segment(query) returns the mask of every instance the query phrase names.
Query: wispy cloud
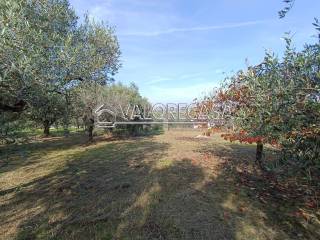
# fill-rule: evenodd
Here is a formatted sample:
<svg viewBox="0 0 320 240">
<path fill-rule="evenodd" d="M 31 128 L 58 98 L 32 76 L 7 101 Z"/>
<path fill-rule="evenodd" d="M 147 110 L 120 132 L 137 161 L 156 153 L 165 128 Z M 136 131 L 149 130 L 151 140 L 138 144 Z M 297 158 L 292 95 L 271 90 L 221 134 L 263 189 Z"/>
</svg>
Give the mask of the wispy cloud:
<svg viewBox="0 0 320 240">
<path fill-rule="evenodd" d="M 203 26 L 195 27 L 179 28 L 175 28 L 165 29 L 165 30 L 142 32 L 144 31 L 131 32 L 127 32 L 119 33 L 119 35 L 124 36 L 128 36 L 149 37 L 154 37 L 167 34 L 181 33 L 190 32 L 205 31 L 209 31 L 223 29 L 236 28 L 250 26 L 261 24 L 269 23 L 271 20 L 259 20 L 255 21 L 251 21 L 232 23 L 225 24 L 219 25 Z"/>
<path fill-rule="evenodd" d="M 197 73 L 188 73 L 180 75 L 170 76 L 154 76 L 148 81 L 147 82 L 148 85 L 151 85 L 164 82 L 172 81 L 179 82 L 183 80 L 197 79 L 204 79 L 199 77 L 203 74 L 200 72 Z"/>
<path fill-rule="evenodd" d="M 169 81 L 173 80 L 172 78 L 168 77 L 167 77 L 156 76 L 151 79 L 152 80 L 147 81 L 147 85 L 151 85 L 155 84 Z"/>
<path fill-rule="evenodd" d="M 156 76 L 152 76 L 146 81 L 146 85 L 155 85 L 159 83 L 169 82 L 180 83 L 178 84 L 190 82 L 205 82 L 209 79 L 214 77 L 215 76 L 219 76 L 223 74 L 224 70 L 221 68 L 215 68 L 217 69 L 204 70 L 200 72 L 193 72 L 181 74 L 161 76 L 160 75 Z"/>
</svg>

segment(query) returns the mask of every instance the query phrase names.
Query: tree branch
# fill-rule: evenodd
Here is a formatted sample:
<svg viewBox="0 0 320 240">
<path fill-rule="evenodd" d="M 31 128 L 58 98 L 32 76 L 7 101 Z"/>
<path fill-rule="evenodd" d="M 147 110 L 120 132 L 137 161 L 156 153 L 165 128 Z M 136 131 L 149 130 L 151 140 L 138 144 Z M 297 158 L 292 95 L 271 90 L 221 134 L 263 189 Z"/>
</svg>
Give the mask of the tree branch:
<svg viewBox="0 0 320 240">
<path fill-rule="evenodd" d="M 27 105 L 27 104 L 24 100 L 20 100 L 12 106 L 5 104 L 0 103 L 0 111 L 7 112 L 21 112 L 25 110 Z"/>
</svg>

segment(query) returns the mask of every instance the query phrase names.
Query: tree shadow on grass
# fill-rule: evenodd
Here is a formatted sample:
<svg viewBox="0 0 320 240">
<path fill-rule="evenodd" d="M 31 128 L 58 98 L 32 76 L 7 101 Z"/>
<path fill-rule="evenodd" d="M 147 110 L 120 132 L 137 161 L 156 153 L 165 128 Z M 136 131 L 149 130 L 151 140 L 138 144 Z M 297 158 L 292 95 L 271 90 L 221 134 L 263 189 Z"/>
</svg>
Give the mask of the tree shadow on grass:
<svg viewBox="0 0 320 240">
<path fill-rule="evenodd" d="M 308 198 L 307 194 L 301 194 L 301 190 L 297 188 L 296 181 L 292 182 L 292 176 L 284 174 L 278 175 L 274 172 L 262 172 L 256 169 L 254 165 L 255 153 L 255 145 L 226 144 L 217 146 L 209 144 L 201 147 L 198 151 L 204 154 L 216 157 L 221 160 L 219 177 L 214 181 L 217 182 L 221 179 L 227 178 L 234 190 L 232 192 L 237 193 L 239 201 L 243 200 L 243 204 L 238 204 L 238 209 L 233 213 L 247 213 L 252 216 L 251 219 L 257 219 L 257 221 L 248 221 L 248 225 L 253 225 L 256 229 L 263 228 L 265 233 L 270 232 L 270 236 L 265 236 L 265 239 L 320 239 L 320 228 L 319 219 L 316 214 L 317 209 L 309 209 L 310 216 L 305 208 L 305 203 Z M 267 150 L 271 161 L 274 159 L 273 152 Z"/>
<path fill-rule="evenodd" d="M 145 179 L 149 170 L 147 161 L 166 154 L 167 144 L 157 143 L 150 140 L 140 140 L 132 142 L 111 142 L 101 147 L 91 148 L 84 152 L 72 156 L 65 167 L 58 171 L 23 185 L 14 191 L 5 191 L 0 195 L 10 198 L 1 205 L 1 223 L 9 225 L 19 223 L 18 230 L 18 238 L 23 239 L 47 238 L 51 236 L 63 236 L 68 239 L 67 229 L 75 225 L 94 225 L 98 222 L 113 219 L 111 226 L 116 223 L 120 217 L 120 210 L 129 205 L 138 194 L 143 190 Z M 74 240 L 87 231 L 81 231 L 82 227 L 79 227 L 79 233 L 75 232 Z"/>
<path fill-rule="evenodd" d="M 74 133 L 67 138 L 63 137 L 56 137 L 40 138 L 31 142 L 24 143 L 20 144 L 0 145 L 0 174 L 6 172 L 13 171 L 21 167 L 31 165 L 38 162 L 41 158 L 41 156 L 44 156 L 51 152 L 65 150 L 73 148 L 81 147 L 86 141 L 82 133 Z"/>
<path fill-rule="evenodd" d="M 29 183 L 14 192 L 4 194 L 4 199 L 0 203 L 0 219 L 5 229 L 0 230 L 5 238 L 30 239 L 188 239 L 291 239 L 304 238 L 311 237 L 299 229 L 290 229 L 284 220 L 279 220 L 283 213 L 278 211 L 283 202 L 278 203 L 274 200 L 265 199 L 266 203 L 260 201 L 257 189 L 251 190 L 252 186 L 242 185 L 239 173 L 251 177 L 255 176 L 247 167 L 254 155 L 254 148 L 240 145 L 224 145 L 216 146 L 205 143 L 197 150 L 201 153 L 199 159 L 185 158 L 172 160 L 169 153 L 170 143 L 155 141 L 151 138 L 136 138 L 129 141 L 117 141 L 88 148 L 83 152 L 74 154 L 70 157 L 66 166 L 55 172 Z M 208 174 L 213 168 L 202 164 L 207 154 L 215 157 L 210 160 L 216 162 L 216 174 Z"/>
<path fill-rule="evenodd" d="M 110 142 L 122 140 L 132 140 L 141 138 L 143 137 L 113 137 L 109 135 L 105 134 L 95 136 L 93 142 L 88 142 L 88 138 L 84 132 L 75 132 L 77 133 L 72 133 L 67 137 L 60 136 L 56 137 L 52 136 L 44 138 L 39 138 L 30 142 L 19 144 L 0 145 L 0 174 L 7 172 L 14 171 L 19 168 L 37 163 L 40 161 L 42 156 L 47 155 L 52 152 L 71 149 L 79 148 L 88 146 L 98 144 L 102 142 Z M 148 133 L 149 134 L 145 136 L 142 138 L 151 138 L 155 135 L 162 134 L 158 131 Z"/>
<path fill-rule="evenodd" d="M 131 239 L 185 239 L 189 240 L 200 239 L 234 239 L 234 234 L 233 221 L 224 218 L 225 211 L 222 205 L 229 192 L 214 189 L 212 179 L 206 179 L 203 169 L 194 165 L 192 159 L 184 158 L 174 162 L 172 165 L 158 169 L 153 169 L 149 178 L 153 180 L 146 186 L 143 192 L 130 208 L 126 210 L 125 221 L 118 228 L 116 233 L 119 239 L 124 239 L 128 236 L 137 236 Z"/>
<path fill-rule="evenodd" d="M 223 190 L 218 192 L 210 185 L 213 179 L 206 179 L 203 169 L 194 165 L 191 159 L 186 158 L 170 161 L 167 151 L 170 145 L 166 143 L 155 142 L 151 139 L 140 138 L 133 141 L 109 143 L 72 156 L 67 164 L 63 169 L 29 183 L 13 193 L 5 193 L 5 200 L 0 203 L 1 212 L 0 217 L 3 226 L 7 227 L 4 233 L 7 239 L 13 238 L 20 239 L 191 239 L 234 239 L 233 221 L 225 218 L 225 211 L 222 203 L 227 197 L 228 192 Z"/>
</svg>

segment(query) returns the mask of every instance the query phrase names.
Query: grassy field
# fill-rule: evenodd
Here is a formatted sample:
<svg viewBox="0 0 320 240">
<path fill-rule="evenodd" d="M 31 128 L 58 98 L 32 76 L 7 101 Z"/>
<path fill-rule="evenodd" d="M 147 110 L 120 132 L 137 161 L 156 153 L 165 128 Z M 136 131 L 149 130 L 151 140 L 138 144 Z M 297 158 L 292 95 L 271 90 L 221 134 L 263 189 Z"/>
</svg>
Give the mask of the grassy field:
<svg viewBox="0 0 320 240">
<path fill-rule="evenodd" d="M 35 140 L 27 144 L 0 146 L 0 239 L 7 239 L 191 239 L 320 239 L 319 210 L 303 208 L 303 200 L 286 197 L 286 189 L 280 189 L 274 182 L 272 176 L 266 176 L 256 172 L 252 165 L 255 154 L 255 147 L 251 145 L 232 144 L 224 141 L 218 136 L 214 136 L 209 139 L 195 138 L 200 132 L 172 130 L 159 135 L 118 140 L 99 136 L 94 144 L 86 145 L 86 138 L 79 133 L 74 133 L 69 138 L 57 137 Z"/>
</svg>

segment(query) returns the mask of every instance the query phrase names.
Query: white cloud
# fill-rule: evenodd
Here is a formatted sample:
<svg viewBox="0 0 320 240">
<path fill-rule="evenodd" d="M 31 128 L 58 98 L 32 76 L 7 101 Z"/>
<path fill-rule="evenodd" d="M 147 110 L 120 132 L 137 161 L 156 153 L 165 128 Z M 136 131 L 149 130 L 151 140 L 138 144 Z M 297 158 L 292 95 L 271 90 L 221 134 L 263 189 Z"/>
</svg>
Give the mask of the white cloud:
<svg viewBox="0 0 320 240">
<path fill-rule="evenodd" d="M 170 4 L 163 4 L 163 1 L 154 0 L 150 1 L 138 0 L 124 0 L 120 1 L 116 0 L 100 0 L 98 5 L 96 1 L 90 6 L 88 8 L 89 17 L 98 21 L 103 21 L 107 22 L 112 25 L 115 25 L 120 32 L 128 32 L 134 29 L 138 29 L 142 31 L 151 31 L 156 26 L 162 28 L 169 28 L 171 24 L 175 24 L 179 19 L 176 15 L 171 13 Z M 121 33 L 116 35 L 121 36 Z"/>
<path fill-rule="evenodd" d="M 154 77 L 152 77 L 152 79 L 146 82 L 148 83 L 145 84 L 149 85 L 153 85 L 154 84 L 170 81 L 174 79 L 170 77 L 166 77 L 156 76 Z"/>
<path fill-rule="evenodd" d="M 223 69 L 213 69 L 210 71 L 204 71 L 198 72 L 186 73 L 178 75 L 164 76 L 154 76 L 150 77 L 150 80 L 146 81 L 146 84 L 149 85 L 153 85 L 159 83 L 167 82 L 171 81 L 176 83 L 180 83 L 185 82 L 190 80 L 193 82 L 202 82 L 206 81 L 207 78 L 208 80 L 208 74 L 210 77 L 211 73 L 211 72 L 215 74 L 221 74 L 223 73 Z"/>
<path fill-rule="evenodd" d="M 200 72 L 198 73 L 188 73 L 180 75 L 170 76 L 155 76 L 151 77 L 151 80 L 147 81 L 148 86 L 149 85 L 153 85 L 153 84 L 165 82 L 172 81 L 178 82 L 184 80 L 191 79 L 191 80 L 196 78 L 198 80 L 203 80 L 203 78 L 199 77 L 203 74 Z"/>
<path fill-rule="evenodd" d="M 203 26 L 197 27 L 177 28 L 171 28 L 164 30 L 155 31 L 127 32 L 119 33 L 120 36 L 130 36 L 149 37 L 154 37 L 166 34 L 170 34 L 188 32 L 205 31 L 209 31 L 221 29 L 237 28 L 242 27 L 255 25 L 262 24 L 270 22 L 270 20 L 259 20 L 255 21 L 251 21 L 234 23 L 232 23 L 219 25 Z"/>
</svg>

